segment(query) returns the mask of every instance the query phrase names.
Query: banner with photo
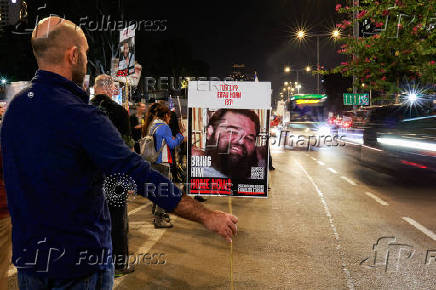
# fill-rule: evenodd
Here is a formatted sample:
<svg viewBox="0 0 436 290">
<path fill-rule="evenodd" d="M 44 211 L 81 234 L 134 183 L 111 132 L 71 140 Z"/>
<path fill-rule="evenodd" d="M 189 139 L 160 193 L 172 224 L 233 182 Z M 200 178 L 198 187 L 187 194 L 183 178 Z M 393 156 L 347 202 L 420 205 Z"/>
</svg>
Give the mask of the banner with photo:
<svg viewBox="0 0 436 290">
<path fill-rule="evenodd" d="M 269 147 L 268 137 L 271 102 L 271 84 L 267 82 L 245 82 L 191 81 L 188 86 L 188 171 L 187 178 L 189 195 L 216 196 L 267 197 L 268 189 Z"/>
<path fill-rule="evenodd" d="M 123 77 L 135 74 L 135 24 L 120 31 L 119 52 L 117 76 Z"/>
</svg>

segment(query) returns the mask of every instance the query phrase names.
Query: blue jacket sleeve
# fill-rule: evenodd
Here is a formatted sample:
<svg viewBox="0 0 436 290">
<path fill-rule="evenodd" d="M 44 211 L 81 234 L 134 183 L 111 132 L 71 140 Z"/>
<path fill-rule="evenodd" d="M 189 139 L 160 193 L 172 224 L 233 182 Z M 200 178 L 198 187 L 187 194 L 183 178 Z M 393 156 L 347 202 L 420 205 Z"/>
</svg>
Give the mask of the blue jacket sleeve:
<svg viewBox="0 0 436 290">
<path fill-rule="evenodd" d="M 174 139 L 170 128 L 168 125 L 163 125 L 157 129 L 156 134 L 160 136 L 165 139 L 166 143 L 172 151 L 176 146 L 177 146 L 183 142 L 184 137 L 182 134 L 178 133 L 176 137 Z"/>
<path fill-rule="evenodd" d="M 72 119 L 70 128 L 73 138 L 86 153 L 96 166 L 100 169 L 108 176 L 114 174 L 124 174 L 132 178 L 135 182 L 137 186 L 137 193 L 146 197 L 161 207 L 169 211 L 173 211 L 181 199 L 181 192 L 170 180 L 151 168 L 150 164 L 142 159 L 139 155 L 129 149 L 124 142 L 117 130 L 106 116 L 92 106 L 84 104 L 71 106 L 71 111 Z"/>
</svg>

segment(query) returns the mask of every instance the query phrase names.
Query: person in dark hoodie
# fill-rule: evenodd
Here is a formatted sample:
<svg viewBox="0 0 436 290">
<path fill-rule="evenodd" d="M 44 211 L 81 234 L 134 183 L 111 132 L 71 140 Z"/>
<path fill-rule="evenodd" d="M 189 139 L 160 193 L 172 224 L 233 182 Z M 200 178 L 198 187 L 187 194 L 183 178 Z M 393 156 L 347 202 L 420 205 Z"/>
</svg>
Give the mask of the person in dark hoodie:
<svg viewBox="0 0 436 290">
<path fill-rule="evenodd" d="M 10 263 L 11 253 L 11 221 L 7 205 L 7 201 L 3 176 L 2 155 L 0 150 L 0 290 L 8 290 L 8 271 Z M 4 108 L 2 106 L 0 109 L 0 116 L 2 116 L 4 112 Z"/>
<path fill-rule="evenodd" d="M 91 104 L 95 106 L 107 116 L 118 131 L 126 144 L 129 148 L 133 148 L 134 142 L 131 136 L 130 124 L 128 112 L 120 105 L 113 101 L 111 97 L 116 89 L 114 82 L 111 76 L 103 74 L 96 77 L 94 86 L 95 96 L 91 101 Z M 111 232 L 112 240 L 112 251 L 115 269 L 115 278 L 119 277 L 134 271 L 133 265 L 128 266 L 128 225 L 127 204 L 124 203 L 120 205 L 111 203 L 109 199 L 108 205 L 112 223 L 112 228 Z"/>
<path fill-rule="evenodd" d="M 237 217 L 227 213 L 211 210 L 181 192 L 170 180 L 151 168 L 149 164 L 127 146 L 110 120 L 94 106 L 89 104 L 89 97 L 81 87 L 86 74 L 88 43 L 83 30 L 72 22 L 56 16 L 51 16 L 41 20 L 33 31 L 31 42 L 34 54 L 39 68 L 30 86 L 20 92 L 12 99 L 4 116 L 1 129 L 1 150 L 3 154 L 3 170 L 8 206 L 12 222 L 13 261 L 18 270 L 18 285 L 20 289 L 112 289 L 114 276 L 112 260 L 111 222 L 104 187 L 105 176 L 109 177 L 117 174 L 131 178 L 137 186 L 137 194 L 144 196 L 162 208 L 179 216 L 197 222 L 231 242 L 237 231 Z"/>
</svg>

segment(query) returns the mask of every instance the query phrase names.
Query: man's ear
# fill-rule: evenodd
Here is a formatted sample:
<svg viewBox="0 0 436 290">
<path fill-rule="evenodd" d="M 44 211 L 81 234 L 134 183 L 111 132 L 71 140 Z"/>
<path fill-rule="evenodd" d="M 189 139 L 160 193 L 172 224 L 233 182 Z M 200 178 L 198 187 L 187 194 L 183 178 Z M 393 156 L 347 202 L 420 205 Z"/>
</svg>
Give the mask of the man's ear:
<svg viewBox="0 0 436 290">
<path fill-rule="evenodd" d="M 72 64 L 78 64 L 80 56 L 79 54 L 80 54 L 79 48 L 77 46 L 73 46 L 69 51 L 69 62 Z"/>
</svg>

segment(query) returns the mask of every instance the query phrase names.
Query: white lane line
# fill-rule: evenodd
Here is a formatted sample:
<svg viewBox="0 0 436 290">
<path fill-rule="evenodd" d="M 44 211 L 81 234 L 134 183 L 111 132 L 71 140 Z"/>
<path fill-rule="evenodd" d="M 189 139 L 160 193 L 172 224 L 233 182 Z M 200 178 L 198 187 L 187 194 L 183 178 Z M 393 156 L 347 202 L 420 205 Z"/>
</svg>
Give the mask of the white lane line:
<svg viewBox="0 0 436 290">
<path fill-rule="evenodd" d="M 370 192 L 365 192 L 365 194 L 373 199 L 380 204 L 384 206 L 388 206 L 389 204 L 374 194 Z"/>
<path fill-rule="evenodd" d="M 403 221 L 404 220 L 416 228 L 429 237 L 435 241 L 436 241 L 436 234 L 422 225 L 417 222 L 411 218 L 409 217 L 402 217 Z"/>
<path fill-rule="evenodd" d="M 131 231 L 134 230 L 138 232 L 138 233 L 147 237 L 143 244 L 136 249 L 133 255 L 136 257 L 143 257 L 145 253 L 150 253 L 151 248 L 158 242 L 167 230 L 168 229 L 155 229 L 153 224 L 150 222 L 142 223 L 144 222 L 132 222 L 131 225 Z M 113 289 L 124 289 L 122 282 L 129 275 L 127 275 L 114 279 Z M 171 222 L 173 223 L 177 220 L 177 216 L 171 215 Z M 135 257 L 135 262 L 141 263 L 141 259 L 137 260 Z"/>
<path fill-rule="evenodd" d="M 352 180 L 344 176 L 341 176 L 341 180 L 342 179 L 346 181 L 350 184 L 354 186 L 358 185 Z"/>
<path fill-rule="evenodd" d="M 311 157 L 312 160 L 317 161 L 317 159 L 313 157 Z"/>
<path fill-rule="evenodd" d="M 329 171 L 335 174 L 337 174 L 337 171 L 336 170 L 332 168 L 328 168 Z"/>
<path fill-rule="evenodd" d="M 321 161 L 317 161 L 319 165 L 320 164 L 322 166 L 326 165 L 325 164 L 325 163 Z"/>
<path fill-rule="evenodd" d="M 129 216 L 136 213 L 141 210 L 151 205 L 151 203 L 147 203 L 147 204 L 142 205 L 134 209 L 129 212 L 128 211 L 128 216 Z"/>
<path fill-rule="evenodd" d="M 340 239 L 336 226 L 335 226 L 333 217 L 330 211 L 327 203 L 323 193 L 316 184 L 313 179 L 299 162 L 295 161 L 302 170 L 306 176 L 312 184 L 317 192 L 323 205 L 325 213 L 329 221 L 330 226 L 332 230 L 336 240 L 336 249 L 338 250 L 341 261 L 343 271 L 346 277 L 348 289 L 354 289 L 354 285 L 352 277 L 350 272 L 347 267 L 345 260 L 345 255 L 342 249 Z"/>
</svg>

